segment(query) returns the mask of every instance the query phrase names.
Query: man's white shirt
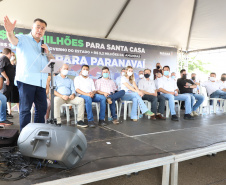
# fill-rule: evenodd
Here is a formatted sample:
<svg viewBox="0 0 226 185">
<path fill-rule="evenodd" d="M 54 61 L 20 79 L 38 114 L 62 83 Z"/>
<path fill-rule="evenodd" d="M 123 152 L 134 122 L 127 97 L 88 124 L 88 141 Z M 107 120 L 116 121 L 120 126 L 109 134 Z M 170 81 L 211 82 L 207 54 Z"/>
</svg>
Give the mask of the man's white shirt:
<svg viewBox="0 0 226 185">
<path fill-rule="evenodd" d="M 201 82 L 200 85 L 206 88 L 207 92 L 207 93 L 209 96 L 216 91 L 221 89 L 222 84 L 216 81 L 215 82 L 209 81 L 204 81 L 206 82 Z"/>
<path fill-rule="evenodd" d="M 78 89 L 79 89 L 84 92 L 87 93 L 94 91 L 95 91 L 95 87 L 93 79 L 92 79 L 89 77 L 85 78 L 81 76 L 77 76 L 76 78 L 75 76 L 74 83 L 75 90 Z"/>
<path fill-rule="evenodd" d="M 164 76 L 158 79 L 158 89 L 162 88 L 163 89 L 170 92 L 173 92 L 178 89 L 177 85 L 175 80 L 169 77 L 170 78 L 168 78 Z"/>
</svg>

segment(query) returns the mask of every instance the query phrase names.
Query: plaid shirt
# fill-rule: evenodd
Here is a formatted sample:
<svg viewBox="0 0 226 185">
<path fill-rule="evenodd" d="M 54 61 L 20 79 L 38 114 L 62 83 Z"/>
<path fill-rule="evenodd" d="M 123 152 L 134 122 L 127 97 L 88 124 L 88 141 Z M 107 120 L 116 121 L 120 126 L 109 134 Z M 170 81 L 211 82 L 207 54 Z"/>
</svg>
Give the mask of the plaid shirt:
<svg viewBox="0 0 226 185">
<path fill-rule="evenodd" d="M 96 80 L 95 84 L 96 90 L 97 90 L 111 94 L 110 93 L 112 92 L 113 92 L 113 93 L 117 90 L 116 85 L 114 81 L 110 79 L 107 80 L 103 78 Z"/>
</svg>

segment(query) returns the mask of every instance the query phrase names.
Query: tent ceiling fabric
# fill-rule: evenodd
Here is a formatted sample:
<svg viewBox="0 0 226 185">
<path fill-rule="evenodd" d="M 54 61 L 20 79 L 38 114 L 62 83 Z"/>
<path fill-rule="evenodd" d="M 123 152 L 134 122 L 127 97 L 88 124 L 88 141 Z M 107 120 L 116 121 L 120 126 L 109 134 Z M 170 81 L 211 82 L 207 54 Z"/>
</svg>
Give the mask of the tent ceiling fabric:
<svg viewBox="0 0 226 185">
<path fill-rule="evenodd" d="M 4 0 L 0 2 L 1 11 L 0 14 L 0 24 L 3 24 L 3 16 L 8 15 L 11 20 L 17 20 L 17 27 L 31 28 L 33 20 L 38 17 L 47 21 L 48 25 L 48 31 L 73 34 L 100 38 L 104 38 L 119 14 L 127 0 L 67 0 L 63 1 L 49 0 L 41 0 L 37 1 L 25 0 L 15 1 L 17 0 Z M 195 0 L 131 0 L 118 21 L 110 33 L 108 37 L 110 39 L 149 44 L 168 46 L 172 46 L 185 50 L 187 44 L 193 8 Z M 226 34 L 225 30 L 226 26 L 224 19 L 226 16 L 226 1 L 220 0 L 197 0 L 197 4 L 192 25 L 188 50 L 193 50 L 225 46 Z"/>
<path fill-rule="evenodd" d="M 93 37 L 97 37 L 104 38 L 109 29 L 119 13 L 126 0 L 66 0 L 62 1 L 56 0 L 40 0 L 36 1 L 26 0 L 3 0 L 0 4 L 1 9 L 0 14 L 0 23 L 3 23 L 3 17 L 7 14 L 11 21 L 17 20 L 17 27 L 31 28 L 34 19 L 38 18 L 42 18 L 47 22 L 48 26 L 47 30 L 54 32 L 68 33 L 76 35 L 83 35 Z"/>
<path fill-rule="evenodd" d="M 226 1 L 224 0 L 198 0 L 194 17 L 191 33 L 190 45 L 189 50 L 195 50 L 199 49 L 212 48 L 226 46 L 226 20 L 225 22 L 226 14 Z"/>
<path fill-rule="evenodd" d="M 109 38 L 114 39 L 124 40 L 134 42 L 139 42 L 158 45 L 174 46 L 179 47 L 186 47 L 187 40 L 190 24 L 193 6 L 193 0 L 143 0 L 134 0 L 136 1 L 131 1 L 121 18 L 109 36 Z"/>
</svg>

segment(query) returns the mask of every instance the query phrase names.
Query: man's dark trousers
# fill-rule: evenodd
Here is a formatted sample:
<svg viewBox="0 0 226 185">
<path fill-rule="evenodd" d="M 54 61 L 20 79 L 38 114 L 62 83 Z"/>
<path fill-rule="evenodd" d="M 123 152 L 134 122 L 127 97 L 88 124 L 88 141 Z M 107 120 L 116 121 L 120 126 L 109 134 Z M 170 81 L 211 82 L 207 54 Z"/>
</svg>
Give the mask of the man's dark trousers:
<svg viewBox="0 0 226 185">
<path fill-rule="evenodd" d="M 146 95 L 146 94 L 141 98 L 144 100 L 149 100 L 147 101 L 151 102 L 151 111 L 156 114 L 157 113 L 159 113 L 164 114 L 165 104 L 165 97 L 164 97 L 161 95 L 156 96 L 150 95 Z M 157 110 L 157 102 L 159 102 L 158 111 Z"/>
<path fill-rule="evenodd" d="M 47 104 L 46 89 L 38 86 L 35 86 L 27 84 L 17 81 L 18 88 L 19 94 L 19 102 L 20 116 L 19 114 L 20 122 L 20 130 L 22 130 L 29 122 L 30 124 L 31 116 L 31 108 L 34 101 L 35 107 L 35 111 L 34 122 L 37 123 L 45 123 L 45 117 L 44 119 L 47 109 Z"/>
</svg>

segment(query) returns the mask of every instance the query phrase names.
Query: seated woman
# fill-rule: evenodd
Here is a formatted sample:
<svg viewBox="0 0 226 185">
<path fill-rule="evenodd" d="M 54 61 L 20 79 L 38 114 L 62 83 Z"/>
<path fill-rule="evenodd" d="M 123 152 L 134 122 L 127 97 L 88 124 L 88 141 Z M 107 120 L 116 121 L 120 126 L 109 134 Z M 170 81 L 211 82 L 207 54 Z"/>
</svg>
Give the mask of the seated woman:
<svg viewBox="0 0 226 185">
<path fill-rule="evenodd" d="M 125 94 L 122 98 L 122 100 L 131 101 L 133 102 L 132 106 L 131 115 L 132 116 L 130 116 L 133 121 L 137 121 L 138 111 L 137 109 L 139 104 L 140 109 L 142 113 L 148 116 L 151 116 L 156 115 L 148 109 L 144 103 L 142 99 L 143 94 L 144 95 L 138 88 L 136 84 L 133 72 L 133 68 L 131 66 L 127 66 L 125 73 L 125 76 L 122 76 L 121 81 L 121 90 L 125 90 Z"/>
</svg>

